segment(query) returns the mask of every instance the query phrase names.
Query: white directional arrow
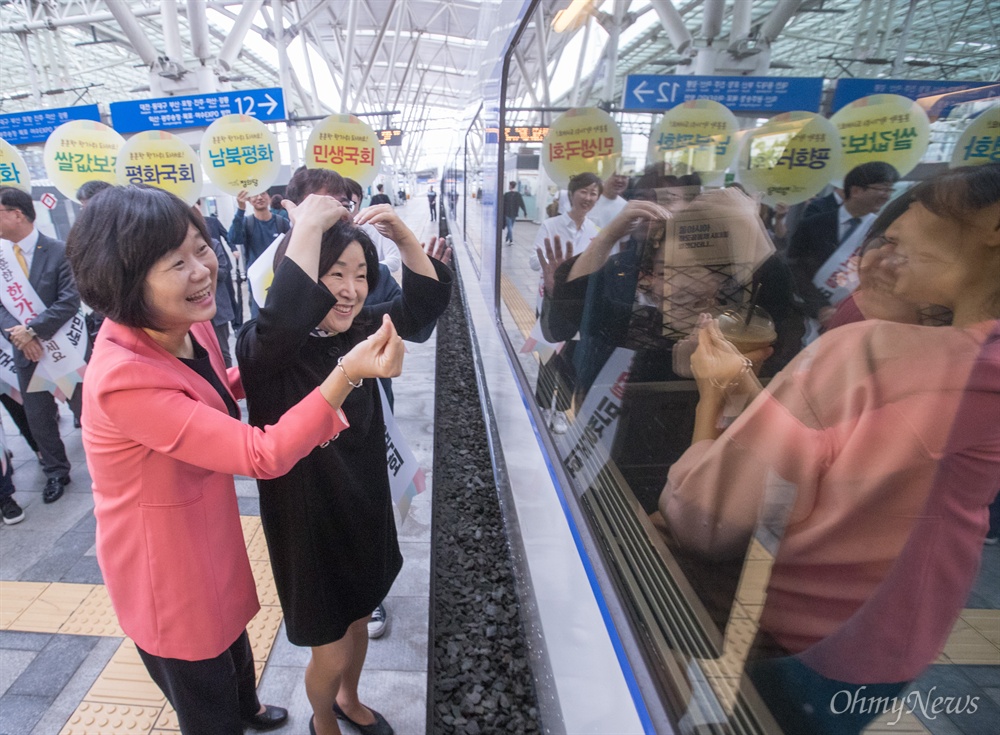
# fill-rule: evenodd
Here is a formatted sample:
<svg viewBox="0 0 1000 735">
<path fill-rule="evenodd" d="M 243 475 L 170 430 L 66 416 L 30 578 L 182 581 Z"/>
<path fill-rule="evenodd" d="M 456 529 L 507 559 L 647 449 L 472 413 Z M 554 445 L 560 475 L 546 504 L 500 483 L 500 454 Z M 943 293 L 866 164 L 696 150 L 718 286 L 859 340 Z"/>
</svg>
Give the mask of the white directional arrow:
<svg viewBox="0 0 1000 735">
<path fill-rule="evenodd" d="M 645 101 L 642 95 L 647 94 L 655 94 L 655 90 L 646 88 L 646 83 L 644 79 L 642 82 L 633 89 L 633 93 L 636 97 L 640 104 L 644 104 Z"/>
<path fill-rule="evenodd" d="M 277 101 L 271 97 L 269 93 L 265 93 L 265 98 L 267 101 L 267 103 L 262 103 L 261 107 L 268 107 L 267 114 L 269 115 L 273 114 L 274 110 L 278 105 Z"/>
</svg>

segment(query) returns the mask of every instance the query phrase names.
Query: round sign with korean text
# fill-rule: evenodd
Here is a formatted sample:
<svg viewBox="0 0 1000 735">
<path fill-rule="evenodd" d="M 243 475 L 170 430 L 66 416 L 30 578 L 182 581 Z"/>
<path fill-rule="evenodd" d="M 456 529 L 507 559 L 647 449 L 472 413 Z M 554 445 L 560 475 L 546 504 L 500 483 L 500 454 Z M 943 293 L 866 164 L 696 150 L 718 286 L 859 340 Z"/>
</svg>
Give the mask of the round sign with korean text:
<svg viewBox="0 0 1000 735">
<path fill-rule="evenodd" d="M 926 151 L 930 140 L 930 124 L 926 113 L 916 101 L 896 94 L 875 94 L 858 99 L 837 111 L 830 119 L 839 132 L 842 149 L 840 164 L 840 178 L 860 164 L 876 161 L 890 163 L 902 177 L 916 166 Z"/>
<path fill-rule="evenodd" d="M 965 128 L 954 149 L 950 166 L 955 167 L 971 165 L 979 165 L 987 163 L 1000 163 L 1000 103 L 990 107 L 973 119 Z"/>
<path fill-rule="evenodd" d="M 0 138 L 0 186 L 8 186 L 17 188 L 27 193 L 31 194 L 31 180 L 30 173 L 23 158 L 18 150 L 4 139 Z"/>
<path fill-rule="evenodd" d="M 739 155 L 739 181 L 750 191 L 761 195 L 761 201 L 771 206 L 781 203 L 791 205 L 805 201 L 817 194 L 838 174 L 841 146 L 838 131 L 831 121 L 817 114 L 803 111 L 792 111 L 775 116 L 762 126 L 750 131 L 745 135 Z"/>
<path fill-rule="evenodd" d="M 77 202 L 76 192 L 85 183 L 95 180 L 116 184 L 116 163 L 125 140 L 117 131 L 100 122 L 89 120 L 72 120 L 61 125 L 51 132 L 44 146 L 43 159 L 47 176 L 64 196 Z"/>
<path fill-rule="evenodd" d="M 132 136 L 121 149 L 118 159 L 117 169 L 118 183 L 122 185 L 143 184 L 160 188 L 174 194 L 190 205 L 194 204 L 200 195 L 203 182 L 203 175 L 199 158 L 192 148 L 180 138 L 166 131 L 146 131 Z"/>
<path fill-rule="evenodd" d="M 279 175 L 280 161 L 277 137 L 257 118 L 244 115 L 232 114 L 217 119 L 206 129 L 201 144 L 201 160 L 203 168 L 210 180 L 223 191 L 234 196 L 244 189 L 253 194 L 265 191 L 273 184 Z"/>
<path fill-rule="evenodd" d="M 648 158 L 650 163 L 665 163 L 665 171 L 678 176 L 697 172 L 706 184 L 717 183 L 734 159 L 737 151 L 736 135 L 739 130 L 739 124 L 734 114 L 722 104 L 709 99 L 696 99 L 676 106 L 666 112 L 650 138 Z"/>
<path fill-rule="evenodd" d="M 586 172 L 594 173 L 604 180 L 614 171 L 622 153 L 622 136 L 617 124 L 608 113 L 596 108 L 574 108 L 563 113 L 553 122 L 543 142 L 542 151 L 542 163 L 549 178 L 561 187 L 565 187 L 572 176 Z"/>
<path fill-rule="evenodd" d="M 333 170 L 346 178 L 355 179 L 362 187 L 370 185 L 379 172 L 382 158 L 381 146 L 373 129 L 354 115 L 330 115 L 318 123 L 309 136 L 305 153 L 305 163 L 308 168 L 320 168 Z"/>
</svg>

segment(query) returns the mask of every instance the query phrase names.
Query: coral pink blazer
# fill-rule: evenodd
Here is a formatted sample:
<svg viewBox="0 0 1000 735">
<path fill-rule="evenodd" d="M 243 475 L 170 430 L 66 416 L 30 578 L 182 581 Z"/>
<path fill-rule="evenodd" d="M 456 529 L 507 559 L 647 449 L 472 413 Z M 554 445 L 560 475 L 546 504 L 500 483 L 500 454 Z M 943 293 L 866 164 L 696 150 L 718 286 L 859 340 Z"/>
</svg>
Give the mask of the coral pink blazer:
<svg viewBox="0 0 1000 735">
<path fill-rule="evenodd" d="M 305 455 L 347 427 L 346 418 L 314 390 L 273 425 L 261 430 L 231 419 L 218 393 L 209 383 L 155 343 L 142 331 L 105 320 L 88 367 L 83 415 L 83 441 L 93 482 L 99 564 L 122 629 L 141 649 L 158 656 L 198 661 L 219 655 L 235 641 L 259 607 L 240 521 L 233 474 L 269 479 L 284 474 Z M 226 372 L 217 340 L 209 322 L 193 325 L 191 335 L 209 351 L 211 364 L 236 399 L 243 395 L 236 369 Z"/>
</svg>

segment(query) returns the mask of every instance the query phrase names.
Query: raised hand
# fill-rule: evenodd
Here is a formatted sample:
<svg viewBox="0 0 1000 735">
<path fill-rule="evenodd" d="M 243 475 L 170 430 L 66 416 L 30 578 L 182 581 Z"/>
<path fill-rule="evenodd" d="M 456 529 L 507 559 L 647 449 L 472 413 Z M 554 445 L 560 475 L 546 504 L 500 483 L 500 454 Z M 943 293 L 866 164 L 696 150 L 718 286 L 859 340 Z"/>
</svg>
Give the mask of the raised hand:
<svg viewBox="0 0 1000 735">
<path fill-rule="evenodd" d="M 446 238 L 432 237 L 424 247 L 424 251 L 428 257 L 435 259 L 446 265 L 450 265 L 452 258 L 452 249 L 447 243 Z"/>
<path fill-rule="evenodd" d="M 691 357 L 691 368 L 698 386 L 699 392 L 702 397 L 723 395 L 727 389 L 750 371 L 752 363 L 749 357 L 741 354 L 737 348 L 723 336 L 716 319 L 712 319 L 701 328 L 698 337 L 698 346 Z"/>
<path fill-rule="evenodd" d="M 419 243 L 413 233 L 398 216 L 391 204 L 380 204 L 365 208 L 354 219 L 355 225 L 360 227 L 365 224 L 371 224 L 383 236 L 391 240 L 401 247 L 409 244 L 410 239 Z"/>
<path fill-rule="evenodd" d="M 283 200 L 282 205 L 288 212 L 291 224 L 305 227 L 313 226 L 325 231 L 341 220 L 350 221 L 350 213 L 338 200 L 332 197 L 318 194 L 310 194 L 298 205 L 289 200 Z"/>
<path fill-rule="evenodd" d="M 401 374 L 404 354 L 404 346 L 389 316 L 384 314 L 382 326 L 364 341 L 355 346 L 344 358 L 344 366 L 351 378 L 392 378 Z"/>
<path fill-rule="evenodd" d="M 571 241 L 566 242 L 565 252 L 559 235 L 553 236 L 554 244 L 548 238 L 544 238 L 544 254 L 541 248 L 536 248 L 536 253 L 541 269 L 545 294 L 551 296 L 554 286 L 554 280 L 555 272 L 562 263 L 573 257 L 573 245 Z"/>
<path fill-rule="evenodd" d="M 237 207 L 241 210 L 245 210 L 247 202 L 250 197 L 249 193 L 245 188 L 237 193 Z"/>
</svg>

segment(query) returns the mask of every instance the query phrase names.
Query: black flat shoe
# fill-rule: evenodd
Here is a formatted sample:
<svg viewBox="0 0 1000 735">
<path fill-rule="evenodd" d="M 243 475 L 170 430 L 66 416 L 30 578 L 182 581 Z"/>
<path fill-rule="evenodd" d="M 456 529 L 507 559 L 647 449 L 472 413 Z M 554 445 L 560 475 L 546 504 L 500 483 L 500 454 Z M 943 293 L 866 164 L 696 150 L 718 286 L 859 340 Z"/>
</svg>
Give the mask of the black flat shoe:
<svg viewBox="0 0 1000 735">
<path fill-rule="evenodd" d="M 43 490 L 43 502 L 47 505 L 58 500 L 64 494 L 65 484 L 61 478 L 49 478 Z"/>
<path fill-rule="evenodd" d="M 280 707 L 269 705 L 264 705 L 266 710 L 262 713 L 255 714 L 252 718 L 244 719 L 243 726 L 260 731 L 267 731 L 282 726 L 288 718 L 288 713 L 286 709 Z"/>
<path fill-rule="evenodd" d="M 363 735 L 394 735 L 393 729 L 380 713 L 369 707 L 367 708 L 375 718 L 375 722 L 367 725 L 362 725 L 355 722 L 348 717 L 335 701 L 332 707 L 338 718 L 344 720 L 355 728 Z"/>
<path fill-rule="evenodd" d="M 314 725 L 314 716 L 311 716 L 309 723 L 309 731 L 310 735 L 317 735 L 316 732 Z"/>
</svg>

